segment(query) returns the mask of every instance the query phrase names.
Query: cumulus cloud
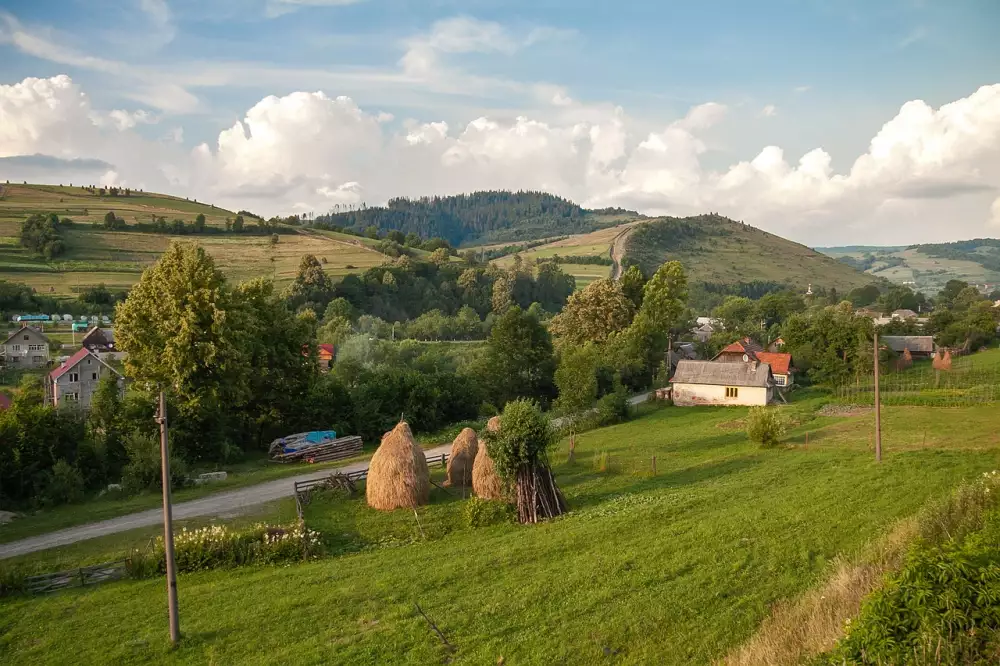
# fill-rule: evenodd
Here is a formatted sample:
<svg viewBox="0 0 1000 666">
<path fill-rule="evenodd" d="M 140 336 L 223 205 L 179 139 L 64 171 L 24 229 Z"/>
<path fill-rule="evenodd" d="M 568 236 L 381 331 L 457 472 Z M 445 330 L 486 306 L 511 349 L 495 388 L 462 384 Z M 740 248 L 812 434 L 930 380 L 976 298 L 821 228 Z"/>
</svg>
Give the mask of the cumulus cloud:
<svg viewBox="0 0 1000 666">
<path fill-rule="evenodd" d="M 707 137 L 732 111 L 721 104 L 708 102 L 653 130 L 644 130 L 619 107 L 568 103 L 546 118 L 481 116 L 462 124 L 406 120 L 391 124 L 377 110 L 365 110 L 348 97 L 302 92 L 263 98 L 213 141 L 184 154 L 174 143 L 146 141 L 134 132 L 139 112 L 122 110 L 122 123 L 99 125 L 84 93 L 66 76 L 0 86 L 0 156 L 44 154 L 63 158 L 99 159 L 113 165 L 106 177 L 135 186 L 165 184 L 173 193 L 271 213 L 297 209 L 327 210 L 338 204 L 383 202 L 390 197 L 447 194 L 488 188 L 545 189 L 591 206 L 620 205 L 651 214 L 687 214 L 716 211 L 807 242 L 848 242 L 863 230 L 867 242 L 903 242 L 978 235 L 998 220 L 1000 181 L 1000 84 L 983 87 L 966 97 L 935 109 L 919 100 L 906 103 L 873 137 L 868 148 L 847 170 L 834 170 L 832 154 L 819 147 L 796 157 L 773 145 L 721 169 L 706 167 Z"/>
<path fill-rule="evenodd" d="M 764 117 L 772 117 L 777 115 L 777 107 L 772 104 L 767 104 L 760 110 L 760 115 Z"/>
</svg>

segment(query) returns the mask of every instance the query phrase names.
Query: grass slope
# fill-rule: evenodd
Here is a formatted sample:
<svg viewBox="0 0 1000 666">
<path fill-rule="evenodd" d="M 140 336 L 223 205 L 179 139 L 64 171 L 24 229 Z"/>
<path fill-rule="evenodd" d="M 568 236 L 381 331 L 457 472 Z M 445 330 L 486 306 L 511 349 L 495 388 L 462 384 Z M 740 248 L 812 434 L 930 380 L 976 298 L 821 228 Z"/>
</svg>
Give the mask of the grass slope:
<svg viewBox="0 0 1000 666">
<path fill-rule="evenodd" d="M 690 218 L 661 218 L 639 225 L 627 238 L 625 252 L 626 260 L 638 263 L 646 272 L 651 271 L 665 261 L 678 260 L 682 262 L 691 281 L 719 285 L 737 285 L 758 281 L 785 284 L 802 291 L 809 282 L 815 287 L 835 288 L 842 293 L 873 282 L 872 277 L 798 243 L 716 215 L 706 215 Z"/>
<path fill-rule="evenodd" d="M 463 500 L 435 489 L 434 504 L 420 509 L 421 537 L 411 511 L 376 514 L 363 507 L 363 499 L 334 499 L 310 505 L 309 521 L 324 530 L 331 547 L 351 554 L 298 566 L 206 572 L 179 577 L 182 645 L 172 653 L 167 647 L 162 581 L 125 582 L 38 598 L 4 601 L 0 658 L 16 663 L 110 662 L 119 663 L 440 663 L 449 655 L 413 606 L 418 602 L 458 649 L 448 663 L 573 664 L 709 663 L 749 637 L 778 600 L 794 597 L 822 578 L 835 554 L 854 551 L 962 480 L 998 467 L 1000 449 L 993 407 L 940 410 L 899 407 L 884 410 L 886 460 L 876 466 L 868 444 L 872 415 L 843 418 L 817 416 L 815 399 L 784 409 L 797 420 L 785 447 L 766 451 L 748 444 L 739 426 L 745 410 L 737 408 L 663 408 L 633 422 L 577 436 L 577 463 L 565 464 L 566 441 L 552 457 L 572 514 L 531 528 L 509 524 L 471 530 L 462 524 Z M 597 471 L 590 461 L 602 452 L 612 457 L 609 471 Z M 651 456 L 657 455 L 658 475 L 649 474 Z"/>
<path fill-rule="evenodd" d="M 110 288 L 126 288 L 135 283 L 143 270 L 157 259 L 173 239 L 199 243 L 215 257 L 217 265 L 232 279 L 239 280 L 260 276 L 273 277 L 279 284 L 293 279 L 303 254 L 312 254 L 326 259 L 325 270 L 335 276 L 360 271 L 382 263 L 387 259 L 365 240 L 341 234 L 315 233 L 282 234 L 278 244 L 272 247 L 268 235 L 227 235 L 173 236 L 131 231 L 110 231 L 86 226 L 101 220 L 110 209 L 132 225 L 137 221 L 149 222 L 152 215 L 191 221 L 199 214 L 205 214 L 209 225 L 223 227 L 226 219 L 235 213 L 209 205 L 158 194 L 143 194 L 126 198 L 99 197 L 79 188 L 32 185 L 4 185 L 0 202 L 0 278 L 27 284 L 39 292 L 60 296 L 70 296 L 86 287 L 103 283 Z M 67 252 L 54 261 L 47 261 L 19 245 L 20 226 L 25 217 L 36 212 L 55 212 L 83 225 L 64 231 Z"/>
<path fill-rule="evenodd" d="M 933 256 L 943 254 L 940 250 L 949 246 L 960 246 L 974 245 L 974 241 L 931 246 L 887 247 L 855 246 L 816 248 L 821 252 L 835 258 L 848 257 L 861 261 L 869 254 L 874 258 L 873 264 L 866 272 L 932 295 L 940 291 L 948 280 L 956 279 L 979 285 L 990 284 L 991 289 L 1000 284 L 1000 271 L 993 268 L 1000 257 L 1000 248 L 993 246 L 968 247 L 962 253 L 954 252 L 952 256 Z"/>
</svg>

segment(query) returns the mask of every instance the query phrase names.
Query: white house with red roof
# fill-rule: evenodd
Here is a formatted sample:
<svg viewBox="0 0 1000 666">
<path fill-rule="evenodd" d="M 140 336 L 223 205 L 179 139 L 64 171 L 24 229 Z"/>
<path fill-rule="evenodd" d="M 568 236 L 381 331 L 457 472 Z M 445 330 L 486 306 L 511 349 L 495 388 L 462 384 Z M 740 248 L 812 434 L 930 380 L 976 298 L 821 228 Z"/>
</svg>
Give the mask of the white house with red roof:
<svg viewBox="0 0 1000 666">
<path fill-rule="evenodd" d="M 57 407 L 71 405 L 87 409 L 102 380 L 109 375 L 115 377 L 120 386 L 125 381 L 121 374 L 88 348 L 82 348 L 49 374 L 46 384 L 46 396 L 49 403 Z"/>
</svg>

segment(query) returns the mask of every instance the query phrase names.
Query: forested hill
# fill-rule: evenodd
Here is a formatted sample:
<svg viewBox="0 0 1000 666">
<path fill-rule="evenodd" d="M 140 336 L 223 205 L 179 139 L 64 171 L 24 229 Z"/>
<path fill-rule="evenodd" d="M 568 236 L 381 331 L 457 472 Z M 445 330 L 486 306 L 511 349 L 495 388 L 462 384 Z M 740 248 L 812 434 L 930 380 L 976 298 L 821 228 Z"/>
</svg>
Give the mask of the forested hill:
<svg viewBox="0 0 1000 666">
<path fill-rule="evenodd" d="M 517 241 L 587 232 L 621 219 L 639 217 L 638 213 L 617 209 L 587 210 L 563 198 L 542 192 L 484 191 L 446 197 L 400 198 L 392 199 L 383 207 L 364 207 L 360 209 L 317 216 L 314 223 L 318 227 L 332 229 L 350 229 L 364 234 L 371 226 L 382 232 L 397 230 L 407 234 L 413 233 L 423 238 L 442 237 L 455 246 L 472 243 Z"/>
</svg>

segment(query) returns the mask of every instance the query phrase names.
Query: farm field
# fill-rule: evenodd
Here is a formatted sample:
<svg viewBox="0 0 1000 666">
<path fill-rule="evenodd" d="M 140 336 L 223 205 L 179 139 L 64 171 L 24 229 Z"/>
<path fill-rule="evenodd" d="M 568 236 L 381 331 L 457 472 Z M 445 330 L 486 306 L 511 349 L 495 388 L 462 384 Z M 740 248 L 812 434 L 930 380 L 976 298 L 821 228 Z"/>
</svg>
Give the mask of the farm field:
<svg viewBox="0 0 1000 666">
<path fill-rule="evenodd" d="M 979 285 L 991 285 L 991 289 L 1000 284 L 1000 271 L 992 270 L 981 264 L 968 259 L 937 257 L 930 256 L 921 250 L 920 246 L 912 247 L 852 247 L 817 248 L 821 252 L 835 258 L 846 257 L 861 260 L 868 254 L 875 255 L 876 261 L 866 273 L 901 284 L 906 284 L 915 290 L 932 296 L 940 291 L 948 280 L 956 279 Z"/>
<path fill-rule="evenodd" d="M 374 513 L 358 498 L 321 496 L 308 506 L 307 522 L 323 533 L 332 557 L 308 564 L 184 574 L 178 579 L 183 640 L 176 652 L 167 648 L 162 580 L 117 583 L 38 598 L 4 600 L 5 634 L 0 653 L 14 662 L 217 663 L 429 663 L 484 664 L 584 664 L 711 663 L 748 638 L 778 600 L 794 598 L 826 576 L 837 554 L 850 555 L 934 498 L 1000 464 L 1000 436 L 995 429 L 995 406 L 934 409 L 890 406 L 883 411 L 885 460 L 876 466 L 869 444 L 873 415 L 826 416 L 826 397 L 806 395 L 782 411 L 794 422 L 783 447 L 765 450 L 748 443 L 742 429 L 743 408 L 655 408 L 629 423 L 576 435 L 576 463 L 566 463 L 566 440 L 551 456 L 572 513 L 536 527 L 504 524 L 472 529 L 465 523 L 465 504 L 457 492 L 434 491 L 432 504 L 419 509 L 419 526 L 412 512 Z M 458 650 L 450 656 L 414 606 L 417 602 Z M 595 462 L 602 453 L 610 460 L 604 470 Z"/>
</svg>

